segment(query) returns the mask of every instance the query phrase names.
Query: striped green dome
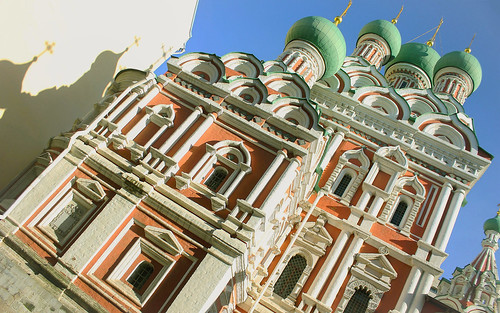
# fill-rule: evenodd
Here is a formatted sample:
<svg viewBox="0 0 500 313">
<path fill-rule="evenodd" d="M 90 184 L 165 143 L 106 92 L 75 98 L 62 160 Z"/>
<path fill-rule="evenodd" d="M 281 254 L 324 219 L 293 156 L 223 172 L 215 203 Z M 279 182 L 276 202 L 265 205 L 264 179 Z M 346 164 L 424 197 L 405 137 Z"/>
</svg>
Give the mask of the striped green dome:
<svg viewBox="0 0 500 313">
<path fill-rule="evenodd" d="M 440 70 L 447 67 L 454 67 L 464 71 L 470 76 L 473 82 L 473 92 L 477 89 L 481 82 L 482 78 L 482 69 L 480 64 L 478 60 L 472 55 L 463 51 L 455 51 L 448 53 L 439 59 L 434 69 L 434 75 Z"/>
<path fill-rule="evenodd" d="M 358 36 L 358 43 L 360 38 L 364 35 L 369 34 L 374 34 L 379 36 L 385 40 L 389 46 L 391 55 L 389 60 L 394 59 L 398 54 L 401 48 L 401 36 L 399 31 L 395 25 L 388 21 L 384 20 L 375 20 L 365 25 L 361 30 Z"/>
<path fill-rule="evenodd" d="M 483 228 L 485 232 L 489 230 L 491 230 L 500 233 L 500 215 L 497 214 L 497 216 L 493 218 L 486 220 L 483 226 Z"/>
<path fill-rule="evenodd" d="M 433 81 L 434 68 L 440 57 L 438 53 L 434 49 L 430 47 L 425 44 L 419 43 L 407 43 L 402 45 L 399 53 L 395 59 L 386 65 L 386 70 L 393 65 L 399 63 L 408 63 L 414 65 L 424 71 L 428 76 L 431 82 Z"/>
<path fill-rule="evenodd" d="M 301 40 L 307 42 L 315 47 L 319 51 L 323 58 L 325 63 L 325 72 L 322 77 L 328 77 L 334 75 L 340 68 L 346 56 L 346 45 L 345 40 L 341 32 L 333 22 L 325 18 L 317 16 L 309 16 L 301 19 L 294 23 L 287 33 L 285 41 L 285 45 L 294 40 Z"/>
</svg>

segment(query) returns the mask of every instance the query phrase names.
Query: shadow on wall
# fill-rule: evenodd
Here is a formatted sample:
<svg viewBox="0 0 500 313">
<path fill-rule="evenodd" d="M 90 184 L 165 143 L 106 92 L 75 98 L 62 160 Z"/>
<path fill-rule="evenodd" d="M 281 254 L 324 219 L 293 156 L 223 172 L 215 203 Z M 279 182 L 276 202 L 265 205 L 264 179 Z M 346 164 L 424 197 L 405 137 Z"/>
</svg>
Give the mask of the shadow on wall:
<svg viewBox="0 0 500 313">
<path fill-rule="evenodd" d="M 8 60 L 0 60 L 0 108 L 6 109 L 0 122 L 0 191 L 40 154 L 47 146 L 50 138 L 70 129 L 77 118 L 81 118 L 91 111 L 94 104 L 100 100 L 107 85 L 112 79 L 118 62 L 124 52 L 116 53 L 109 51 L 103 51 L 95 59 L 89 70 L 82 75 L 76 82 L 69 86 L 47 89 L 34 96 L 21 92 L 22 85 L 25 75 L 33 61 L 23 64 L 15 64 Z"/>
</svg>

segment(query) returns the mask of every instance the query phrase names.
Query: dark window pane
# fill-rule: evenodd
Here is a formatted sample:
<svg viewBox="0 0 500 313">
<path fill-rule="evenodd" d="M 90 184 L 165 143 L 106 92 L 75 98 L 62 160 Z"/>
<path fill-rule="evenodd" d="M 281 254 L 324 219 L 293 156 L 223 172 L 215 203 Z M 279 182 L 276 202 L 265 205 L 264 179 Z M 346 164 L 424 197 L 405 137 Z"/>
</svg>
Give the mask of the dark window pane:
<svg viewBox="0 0 500 313">
<path fill-rule="evenodd" d="M 358 288 L 352 296 L 347 305 L 344 311 L 344 313 L 365 313 L 369 303 L 370 298 L 371 300 L 370 292 L 365 288 Z"/>
<path fill-rule="evenodd" d="M 227 170 L 221 167 L 217 167 L 212 173 L 209 178 L 205 181 L 205 185 L 212 191 L 216 191 L 227 175 Z"/>
<path fill-rule="evenodd" d="M 406 212 L 408 205 L 406 202 L 400 201 L 392 217 L 390 222 L 395 225 L 399 226 Z"/>
<path fill-rule="evenodd" d="M 307 264 L 307 263 L 304 257 L 299 255 L 294 255 L 289 261 L 276 283 L 274 287 L 274 292 L 278 295 L 283 298 L 287 298 L 293 290 L 304 270 Z"/>
<path fill-rule="evenodd" d="M 343 176 L 340 182 L 334 192 L 334 195 L 336 195 L 340 197 L 342 197 L 349 184 L 352 179 L 352 176 L 348 174 L 347 174 Z"/>
<path fill-rule="evenodd" d="M 140 290 L 144 285 L 153 273 L 154 269 L 153 265 L 150 263 L 145 261 L 141 263 L 140 263 L 134 271 L 129 277 L 127 280 L 134 288 L 135 289 Z"/>
</svg>

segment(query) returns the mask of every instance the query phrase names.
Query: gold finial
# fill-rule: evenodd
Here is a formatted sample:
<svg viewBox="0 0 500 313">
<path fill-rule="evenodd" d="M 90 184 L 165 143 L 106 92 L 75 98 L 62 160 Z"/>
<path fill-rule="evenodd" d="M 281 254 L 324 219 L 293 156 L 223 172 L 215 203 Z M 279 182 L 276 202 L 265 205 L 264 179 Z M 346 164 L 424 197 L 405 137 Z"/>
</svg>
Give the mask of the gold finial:
<svg viewBox="0 0 500 313">
<path fill-rule="evenodd" d="M 139 45 L 139 41 L 143 38 L 135 36 L 134 35 L 134 39 L 133 43 L 128 46 L 125 50 L 126 51 L 127 51 L 132 47 L 135 45 L 138 47 Z"/>
<path fill-rule="evenodd" d="M 441 18 L 439 25 L 438 25 L 436 30 L 432 38 L 428 41 L 425 43 L 430 47 L 434 46 L 435 38 L 443 22 L 443 18 Z"/>
<path fill-rule="evenodd" d="M 41 57 L 45 52 L 50 52 L 48 53 L 53 54 L 54 51 L 53 50 L 55 46 L 55 42 L 50 43 L 49 41 L 45 41 L 45 48 L 41 53 L 34 57 L 33 58 L 33 62 L 36 62 L 40 56 Z"/>
<path fill-rule="evenodd" d="M 469 45 L 464 51 L 467 53 L 471 53 L 471 48 L 470 48 L 474 39 L 476 34 L 474 34 L 472 39 Z M 499 205 L 500 207 L 500 204 Z M 500 210 L 499 211 L 500 213 Z"/>
<path fill-rule="evenodd" d="M 404 6 L 403 4 L 397 16 L 391 20 L 392 24 L 396 25 L 395 24 L 397 23 L 400 16 L 403 10 Z"/>
<path fill-rule="evenodd" d="M 342 21 L 344 15 L 345 17 L 345 15 L 352 4 L 352 0 L 349 0 L 348 6 L 347 7 L 340 16 L 335 17 L 334 19 L 334 23 L 337 27 Z"/>
<path fill-rule="evenodd" d="M 497 204 L 497 207 L 499 207 L 499 210 L 497 212 L 497 216 L 500 216 L 500 204 Z"/>
</svg>

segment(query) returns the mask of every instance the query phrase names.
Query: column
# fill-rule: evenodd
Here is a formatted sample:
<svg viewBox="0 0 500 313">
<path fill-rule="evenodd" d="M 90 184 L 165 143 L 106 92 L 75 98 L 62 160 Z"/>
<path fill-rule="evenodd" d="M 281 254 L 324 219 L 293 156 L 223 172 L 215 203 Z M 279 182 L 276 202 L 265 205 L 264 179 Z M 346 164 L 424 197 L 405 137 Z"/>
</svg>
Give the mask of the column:
<svg viewBox="0 0 500 313">
<path fill-rule="evenodd" d="M 378 196 L 376 196 L 368 212 L 370 214 L 374 216 L 377 216 L 384 202 L 384 200 L 382 197 Z"/>
<path fill-rule="evenodd" d="M 168 152 L 173 145 L 177 143 L 181 136 L 185 134 L 188 129 L 195 123 L 203 111 L 202 107 L 197 107 L 185 120 L 172 134 L 162 145 L 158 150 L 162 153 Z"/>
<path fill-rule="evenodd" d="M 452 186 L 450 183 L 446 182 L 443 186 L 437 202 L 434 208 L 427 226 L 422 239 L 425 243 L 431 244 L 436 232 L 438 225 L 442 218 L 443 213 L 449 198 L 452 190 Z"/>
<path fill-rule="evenodd" d="M 321 301 L 328 307 L 332 305 L 347 275 L 350 267 L 353 263 L 354 259 L 354 255 L 358 253 L 361 247 L 364 242 L 363 238 L 359 237 L 360 236 L 356 232 L 353 240 L 339 267 L 326 291 L 326 292 Z"/>
<path fill-rule="evenodd" d="M 446 247 L 450 237 L 460 209 L 462 204 L 465 197 L 465 191 L 462 189 L 458 189 L 454 194 L 440 232 L 436 241 L 435 246 L 438 249 L 444 251 Z"/>
<path fill-rule="evenodd" d="M 320 165 L 320 168 L 323 170 L 327 165 L 330 161 L 332 157 L 337 150 L 343 140 L 345 136 L 345 133 L 340 131 L 335 134 L 335 135 L 330 144 Z"/>
<path fill-rule="evenodd" d="M 295 178 L 297 174 L 297 169 L 300 164 L 300 162 L 297 158 L 293 158 L 278 181 L 269 194 L 261 206 L 261 210 L 265 212 L 267 216 L 267 211 L 274 208 L 279 201 L 283 198 L 283 196 L 292 183 Z"/>
<path fill-rule="evenodd" d="M 399 299 L 395 308 L 399 313 L 406 313 L 408 308 L 414 297 L 417 286 L 419 281 L 422 274 L 422 270 L 418 268 L 413 267 L 407 279 L 402 291 Z"/>
<path fill-rule="evenodd" d="M 365 209 L 371 197 L 372 196 L 370 192 L 366 191 L 363 191 L 362 195 L 361 195 L 359 200 L 358 201 L 357 205 L 358 209 L 363 210 Z"/>
<path fill-rule="evenodd" d="M 348 239 L 351 234 L 347 231 L 343 230 L 339 235 L 325 261 L 320 270 L 321 275 L 317 275 L 307 293 L 307 294 L 313 298 L 316 298 L 325 284 L 327 279 L 330 275 L 330 274 L 338 260 L 339 257 Z"/>
<path fill-rule="evenodd" d="M 247 197 L 246 200 L 251 206 L 257 198 L 280 166 L 287 155 L 286 150 L 279 150 L 275 158 L 265 172 L 251 191 Z"/>
<path fill-rule="evenodd" d="M 145 95 L 140 101 L 133 105 L 133 107 L 117 122 L 118 128 L 121 132 L 121 128 L 123 128 L 138 112 L 140 110 L 145 106 L 159 93 L 160 87 L 156 85 Z"/>
<path fill-rule="evenodd" d="M 229 198 L 232 193 L 239 184 L 243 178 L 250 170 L 250 168 L 244 164 L 240 164 L 240 168 L 237 170 L 239 171 L 236 177 L 228 187 L 223 193 L 223 197 Z"/>
<path fill-rule="evenodd" d="M 426 272 L 424 272 L 413 299 L 413 302 L 408 311 L 408 312 L 415 313 L 420 313 L 424 304 L 425 298 L 425 296 L 429 291 L 432 285 L 434 278 L 435 277 L 431 274 Z"/>
<path fill-rule="evenodd" d="M 180 160 L 184 156 L 209 128 L 217 118 L 215 113 L 210 113 L 207 117 L 200 125 L 195 131 L 184 143 L 176 152 L 172 157 L 172 160 L 176 162 L 177 164 Z M 177 170 L 178 165 L 172 167 L 165 174 L 166 177 L 170 176 L 173 171 Z M 160 166 L 157 170 L 161 170 Z"/>
</svg>

